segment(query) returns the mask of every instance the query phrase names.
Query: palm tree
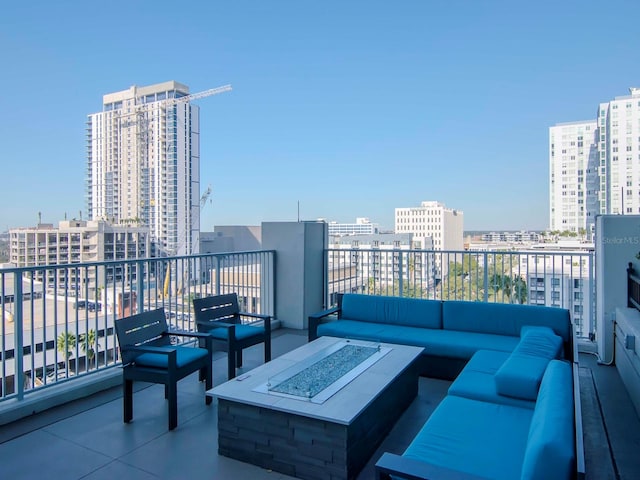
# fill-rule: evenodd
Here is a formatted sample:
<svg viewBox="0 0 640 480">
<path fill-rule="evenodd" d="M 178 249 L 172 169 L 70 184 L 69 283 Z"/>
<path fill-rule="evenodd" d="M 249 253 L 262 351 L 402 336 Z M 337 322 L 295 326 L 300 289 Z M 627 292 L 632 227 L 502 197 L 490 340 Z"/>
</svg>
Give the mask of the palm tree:
<svg viewBox="0 0 640 480">
<path fill-rule="evenodd" d="M 63 332 L 58 335 L 56 343 L 57 343 L 57 350 L 64 356 L 65 364 L 66 371 L 69 372 L 69 359 L 73 353 L 73 351 L 76 345 L 76 338 L 74 334 L 69 332 Z"/>
<path fill-rule="evenodd" d="M 87 361 L 87 369 L 89 369 L 89 366 L 93 363 L 96 353 L 94 346 L 100 347 L 97 341 L 96 332 L 92 329 L 87 332 L 88 333 L 81 334 L 79 338 L 80 345 L 81 351 L 85 354 Z"/>
</svg>

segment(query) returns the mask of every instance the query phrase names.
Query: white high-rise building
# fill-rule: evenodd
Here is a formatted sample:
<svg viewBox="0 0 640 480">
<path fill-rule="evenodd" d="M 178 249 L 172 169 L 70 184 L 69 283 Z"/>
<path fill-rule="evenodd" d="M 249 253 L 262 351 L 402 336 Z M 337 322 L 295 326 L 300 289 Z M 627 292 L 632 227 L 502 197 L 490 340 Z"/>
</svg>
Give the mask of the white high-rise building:
<svg viewBox="0 0 640 480">
<path fill-rule="evenodd" d="M 598 150 L 600 161 L 600 214 L 640 214 L 640 89 L 631 87 L 629 96 L 618 97 L 607 103 L 600 104 L 598 110 L 598 119 L 599 135 Z"/>
<path fill-rule="evenodd" d="M 104 219 L 116 224 L 132 224 L 149 227 L 153 244 L 164 254 L 180 256 L 199 252 L 200 193 L 199 107 L 186 100 L 180 101 L 175 100 L 189 95 L 189 87 L 174 81 L 142 87 L 133 86 L 127 90 L 103 95 L 103 111 L 88 115 L 87 128 L 87 207 L 90 220 Z"/>
<path fill-rule="evenodd" d="M 618 97 L 611 101 L 598 104 L 596 120 L 561 124 L 550 128 L 550 226 L 552 230 L 568 230 L 577 231 L 584 227 L 588 233 L 593 231 L 596 214 L 640 214 L 640 88 L 630 88 L 630 95 Z"/>
<path fill-rule="evenodd" d="M 597 192 L 598 188 L 597 182 L 593 182 L 598 170 L 597 135 L 598 135 L 596 121 L 586 121 L 557 124 L 549 129 L 550 189 L 550 230 L 555 231 L 588 232 L 594 224 L 595 216 L 598 212 Z"/>
<path fill-rule="evenodd" d="M 451 209 L 436 201 L 423 201 L 419 207 L 395 208 L 395 234 L 412 233 L 417 237 L 431 237 L 434 250 L 463 250 L 464 246 L 463 221 L 463 211 Z"/>
</svg>

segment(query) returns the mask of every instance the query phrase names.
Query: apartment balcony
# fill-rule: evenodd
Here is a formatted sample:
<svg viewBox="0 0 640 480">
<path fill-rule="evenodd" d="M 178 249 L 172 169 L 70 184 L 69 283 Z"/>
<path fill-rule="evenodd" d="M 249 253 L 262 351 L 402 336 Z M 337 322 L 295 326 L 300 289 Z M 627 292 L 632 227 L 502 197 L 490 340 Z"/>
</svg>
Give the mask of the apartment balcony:
<svg viewBox="0 0 640 480">
<path fill-rule="evenodd" d="M 235 290 L 246 305 L 274 316 L 273 359 L 308 342 L 303 318 L 296 308 L 303 304 L 301 292 L 319 288 L 328 306 L 337 292 L 396 295 L 420 293 L 426 298 L 519 302 L 518 290 L 501 291 L 496 283 L 499 273 L 478 265 L 512 264 L 489 258 L 492 253 L 478 253 L 481 257 L 464 257 L 465 252 L 391 252 L 389 258 L 398 274 L 393 280 L 362 276 L 360 269 L 367 251 L 321 249 L 319 258 L 301 261 L 299 253 L 277 247 L 272 250 L 30 268 L 0 271 L 0 286 L 13 283 L 17 298 L 33 289 L 31 281 L 14 279 L 36 276 L 59 278 L 62 272 L 75 268 L 84 277 L 80 291 L 67 291 L 56 285 L 44 285 L 58 292 L 39 299 L 13 303 L 3 301 L 1 316 L 3 330 L 0 409 L 0 478 L 32 478 L 45 472 L 52 478 L 128 478 L 229 478 L 282 479 L 295 478 L 218 455 L 217 403 L 207 406 L 203 400 L 204 388 L 195 374 L 180 381 L 178 389 L 178 428 L 168 432 L 163 386 L 136 383 L 133 420 L 129 425 L 122 422 L 121 374 L 112 321 L 131 312 L 163 306 L 175 327 L 188 330 L 193 328 L 190 298 Z M 585 310 L 579 365 L 587 479 L 640 479 L 640 419 L 616 366 L 597 362 L 598 343 L 592 341 L 596 323 L 594 268 L 584 272 L 586 293 L 580 300 Z M 402 453 L 446 393 L 450 382 L 420 377 L 418 395 L 356 478 L 374 478 L 374 465 L 383 452 Z M 96 333 L 96 358 L 89 363 L 81 346 L 76 343 L 66 368 L 64 355 L 56 349 L 56 336 L 69 332 L 77 337 L 93 329 Z M 412 260 L 420 255 L 437 257 L 440 266 L 457 257 L 465 268 L 453 265 L 434 282 L 413 277 Z M 263 364 L 261 344 L 245 351 L 243 373 Z M 226 355 L 218 351 L 214 357 L 214 386 L 226 382 Z M 73 308 L 77 301 L 93 300 L 98 292 L 104 304 L 102 311 Z M 300 261 L 307 268 L 305 288 L 298 287 L 291 263 Z M 107 270 L 129 271 L 115 282 L 107 282 Z M 509 252 L 504 256 L 526 257 L 527 253 Z M 573 298 L 572 292 L 561 290 L 561 298 Z M 523 278 L 511 269 L 500 274 Z M 583 254 L 592 266 L 594 253 Z"/>
</svg>

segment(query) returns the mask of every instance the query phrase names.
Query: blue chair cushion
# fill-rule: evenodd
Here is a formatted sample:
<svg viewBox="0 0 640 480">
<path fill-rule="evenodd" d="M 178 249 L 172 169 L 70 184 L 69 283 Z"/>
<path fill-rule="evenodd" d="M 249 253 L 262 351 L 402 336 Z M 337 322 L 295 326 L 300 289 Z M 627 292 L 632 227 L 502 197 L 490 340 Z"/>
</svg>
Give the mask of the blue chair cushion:
<svg viewBox="0 0 640 480">
<path fill-rule="evenodd" d="M 512 353 L 495 374 L 496 393 L 517 398 L 536 401 L 540 384 L 547 366 L 552 359 L 557 358 L 562 348 L 562 338 L 554 334 L 550 329 L 542 328 L 531 328 L 526 330 L 522 338 Z"/>
<path fill-rule="evenodd" d="M 206 357 L 208 353 L 206 349 L 189 347 L 175 346 L 176 352 L 176 359 L 177 367 L 180 368 L 202 357 Z M 168 356 L 163 354 L 155 353 L 143 353 L 135 358 L 135 363 L 138 365 L 150 367 L 168 369 Z"/>
<path fill-rule="evenodd" d="M 265 332 L 264 327 L 260 326 L 253 326 L 241 324 L 237 324 L 235 327 L 235 338 L 238 340 L 242 340 L 253 337 L 258 336 L 264 336 Z M 213 328 L 207 332 L 215 339 L 220 340 L 227 340 L 229 330 L 225 327 L 221 327 L 217 328 Z"/>
<path fill-rule="evenodd" d="M 566 479 L 572 477 L 575 459 L 574 410 L 572 367 L 568 362 L 552 359 L 547 368 L 541 384 L 528 435 L 527 446 L 524 457 L 521 476 L 522 480 Z"/>
<path fill-rule="evenodd" d="M 501 395 L 497 391 L 494 376 L 501 366 L 509 357 L 511 353 L 491 350 L 479 350 L 473 356 L 453 382 L 449 387 L 448 394 L 488 402 L 515 406 L 532 409 L 536 406 L 534 401 L 527 400 Z"/>
<path fill-rule="evenodd" d="M 341 317 L 354 320 L 392 325 L 399 325 L 438 329 L 442 328 L 442 301 L 433 300 L 356 294 L 344 294 L 342 301 L 342 308 Z"/>
<path fill-rule="evenodd" d="M 405 451 L 403 456 L 432 464 L 475 475 L 482 478 L 501 479 L 516 479 L 520 477 L 533 410 L 485 402 L 454 396 L 446 396 Z"/>
</svg>

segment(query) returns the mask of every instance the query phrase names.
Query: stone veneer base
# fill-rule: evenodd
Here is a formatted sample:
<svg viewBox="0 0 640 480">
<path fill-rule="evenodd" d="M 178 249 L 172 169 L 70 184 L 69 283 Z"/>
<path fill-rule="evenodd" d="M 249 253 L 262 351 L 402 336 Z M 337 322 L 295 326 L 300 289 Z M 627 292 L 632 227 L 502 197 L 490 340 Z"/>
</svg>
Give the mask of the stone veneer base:
<svg viewBox="0 0 640 480">
<path fill-rule="evenodd" d="M 417 395 L 418 385 L 417 369 L 411 364 L 381 391 L 349 425 L 273 410 L 264 406 L 255 406 L 219 398 L 218 405 L 219 454 L 302 479 L 322 479 L 331 480 L 355 478 L 362 469 L 398 419 Z"/>
</svg>

